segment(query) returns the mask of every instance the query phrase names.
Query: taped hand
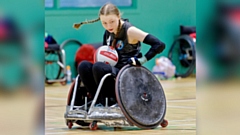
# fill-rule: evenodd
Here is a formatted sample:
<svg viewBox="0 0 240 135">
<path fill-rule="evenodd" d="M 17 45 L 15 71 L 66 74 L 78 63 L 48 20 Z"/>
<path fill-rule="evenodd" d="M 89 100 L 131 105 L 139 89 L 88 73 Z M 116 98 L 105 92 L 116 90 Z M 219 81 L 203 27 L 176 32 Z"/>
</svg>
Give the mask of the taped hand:
<svg viewBox="0 0 240 135">
<path fill-rule="evenodd" d="M 132 57 L 128 59 L 128 64 L 136 66 L 140 66 L 144 64 L 147 60 L 145 56 L 144 56 L 140 58 Z"/>
</svg>

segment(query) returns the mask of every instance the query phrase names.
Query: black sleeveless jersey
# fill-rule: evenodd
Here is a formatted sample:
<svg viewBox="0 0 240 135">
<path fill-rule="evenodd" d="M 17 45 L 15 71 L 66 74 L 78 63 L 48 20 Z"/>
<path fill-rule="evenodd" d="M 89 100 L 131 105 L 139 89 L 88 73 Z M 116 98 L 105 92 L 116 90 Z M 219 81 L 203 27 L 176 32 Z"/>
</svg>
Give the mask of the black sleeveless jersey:
<svg viewBox="0 0 240 135">
<path fill-rule="evenodd" d="M 117 51 L 119 56 L 118 58 L 118 62 L 115 67 L 120 69 L 121 68 L 125 65 L 127 64 L 128 59 L 135 56 L 135 57 L 139 56 L 141 47 L 141 43 L 139 42 L 136 44 L 129 44 L 128 42 L 127 33 L 128 27 L 129 29 L 132 25 L 129 22 L 125 21 L 124 22 L 119 32 L 120 32 L 118 36 L 117 38 L 116 36 L 117 42 L 116 47 L 116 51 Z M 104 34 L 103 46 L 104 45 L 110 45 L 111 47 L 112 42 L 115 37 L 115 34 L 113 33 L 111 33 L 106 30 Z"/>
</svg>

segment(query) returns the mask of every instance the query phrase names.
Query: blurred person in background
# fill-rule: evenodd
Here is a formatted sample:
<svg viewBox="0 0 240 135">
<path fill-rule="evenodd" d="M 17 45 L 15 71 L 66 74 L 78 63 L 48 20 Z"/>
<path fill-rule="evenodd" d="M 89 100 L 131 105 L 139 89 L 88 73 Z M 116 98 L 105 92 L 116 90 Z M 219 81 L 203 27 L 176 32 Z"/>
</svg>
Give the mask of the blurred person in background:
<svg viewBox="0 0 240 135">
<path fill-rule="evenodd" d="M 24 60 L 25 53 L 26 49 L 24 47 L 24 40 L 16 23 L 12 17 L 3 15 L 1 16 L 0 17 L 0 66 L 1 71 L 0 74 L 0 85 L 1 91 L 10 92 L 15 90 L 18 89 L 21 84 L 24 84 L 24 81 L 26 81 L 28 76 L 26 76 L 27 72 L 26 71 Z"/>
<path fill-rule="evenodd" d="M 1 121 L 0 128 L 0 134 L 9 135 L 31 135 L 35 134 L 40 135 L 44 134 L 44 119 L 43 115 L 44 109 L 44 75 L 42 75 L 43 63 L 39 63 L 39 61 L 43 61 L 44 47 L 42 46 L 44 34 L 44 9 L 42 1 L 35 1 L 33 2 L 25 0 L 17 2 L 19 1 L 8 0 L 10 1 L 0 1 L 0 108 L 1 106 L 0 117 Z M 23 124 L 19 124 L 20 121 Z"/>
<path fill-rule="evenodd" d="M 197 43 L 198 41 L 197 52 L 197 122 L 197 134 L 204 135 L 211 134 L 226 135 L 224 134 L 238 135 L 240 132 L 236 125 L 240 125 L 239 113 L 240 113 L 239 105 L 240 85 L 239 81 L 240 79 L 240 45 L 240 2 L 237 0 L 216 0 L 210 1 L 206 0 L 198 1 L 197 16 L 198 21 L 197 30 L 198 36 Z"/>
</svg>

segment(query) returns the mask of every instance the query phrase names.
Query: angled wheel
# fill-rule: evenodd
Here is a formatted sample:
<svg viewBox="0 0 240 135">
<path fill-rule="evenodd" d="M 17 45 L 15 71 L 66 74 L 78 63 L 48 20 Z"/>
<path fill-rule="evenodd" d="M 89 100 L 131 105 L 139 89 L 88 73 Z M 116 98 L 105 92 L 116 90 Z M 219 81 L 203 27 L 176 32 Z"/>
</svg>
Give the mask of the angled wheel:
<svg viewBox="0 0 240 135">
<path fill-rule="evenodd" d="M 127 65 L 120 70 L 116 79 L 115 91 L 118 104 L 127 120 L 129 121 L 138 127 L 144 129 L 150 129 L 158 127 L 163 119 L 165 115 L 166 109 L 166 100 L 164 92 L 162 87 L 160 83 L 154 74 L 150 71 L 144 67 L 140 67 Z"/>
<path fill-rule="evenodd" d="M 173 42 L 173 43 L 171 47 L 169 52 L 168 57 L 176 67 L 176 71 L 175 76 L 178 77 L 188 77 L 193 71 L 195 67 L 196 60 L 195 43 L 191 37 L 187 35 L 183 35 L 179 37 Z"/>
<path fill-rule="evenodd" d="M 89 97 L 87 89 L 83 86 L 83 87 L 80 85 L 81 81 L 79 80 L 76 84 L 76 81 L 73 82 L 70 87 L 68 94 L 67 101 L 67 105 L 69 105 L 70 107 L 72 99 L 75 86 L 76 85 L 77 85 L 76 98 L 75 96 L 74 106 L 83 106 L 81 105 L 85 104 L 85 97 L 87 97 L 87 101 L 89 102 L 93 99 L 89 98 Z"/>
</svg>

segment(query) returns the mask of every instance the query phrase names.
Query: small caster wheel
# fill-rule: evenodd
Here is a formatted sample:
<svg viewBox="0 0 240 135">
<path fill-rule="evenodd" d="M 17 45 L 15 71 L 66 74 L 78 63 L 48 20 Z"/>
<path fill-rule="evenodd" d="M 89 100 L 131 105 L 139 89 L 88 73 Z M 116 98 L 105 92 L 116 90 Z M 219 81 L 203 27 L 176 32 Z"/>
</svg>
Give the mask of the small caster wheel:
<svg viewBox="0 0 240 135">
<path fill-rule="evenodd" d="M 162 123 L 160 124 L 163 128 L 168 126 L 168 121 L 164 119 Z"/>
<path fill-rule="evenodd" d="M 67 124 L 68 128 L 71 129 L 73 125 L 74 124 L 70 121 L 68 121 Z"/>
<path fill-rule="evenodd" d="M 61 85 L 66 85 L 68 83 L 65 81 L 60 82 Z"/>
<path fill-rule="evenodd" d="M 91 131 L 92 130 L 96 130 L 98 127 L 98 126 L 96 121 L 92 121 L 94 122 L 90 123 L 89 127 Z"/>
</svg>

